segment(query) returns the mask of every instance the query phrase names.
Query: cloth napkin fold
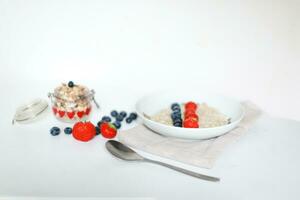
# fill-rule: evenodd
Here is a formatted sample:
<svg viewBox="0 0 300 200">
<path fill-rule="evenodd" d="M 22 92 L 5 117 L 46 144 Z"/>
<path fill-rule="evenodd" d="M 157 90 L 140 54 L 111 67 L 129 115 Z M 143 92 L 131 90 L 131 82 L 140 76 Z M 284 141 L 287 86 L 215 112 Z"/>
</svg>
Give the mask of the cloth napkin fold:
<svg viewBox="0 0 300 200">
<path fill-rule="evenodd" d="M 187 140 L 163 136 L 156 133 L 149 129 L 143 125 L 139 125 L 131 129 L 125 131 L 121 131 L 118 135 L 118 139 L 125 144 L 133 148 L 161 157 L 173 160 L 198 167 L 208 168 L 212 168 L 216 160 L 227 145 L 237 140 L 238 138 L 246 133 L 248 129 L 259 116 L 260 116 L 261 112 L 259 108 L 250 102 L 242 102 L 245 109 L 245 114 L 244 118 L 241 122 L 236 128 L 224 135 L 214 138 L 206 140 Z"/>
</svg>

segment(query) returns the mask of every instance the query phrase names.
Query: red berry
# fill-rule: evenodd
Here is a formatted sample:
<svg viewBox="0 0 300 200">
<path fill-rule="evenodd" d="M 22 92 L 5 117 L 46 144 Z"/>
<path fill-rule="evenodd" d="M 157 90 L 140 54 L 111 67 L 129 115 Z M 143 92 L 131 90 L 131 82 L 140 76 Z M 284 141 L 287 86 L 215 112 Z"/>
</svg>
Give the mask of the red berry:
<svg viewBox="0 0 300 200">
<path fill-rule="evenodd" d="M 184 112 L 184 116 L 193 115 L 191 114 L 195 114 L 197 113 L 193 110 L 187 110 Z"/>
<path fill-rule="evenodd" d="M 199 118 L 197 114 L 195 113 L 187 113 L 189 114 L 185 115 L 185 119 L 192 118 L 196 120 L 197 122 L 199 119 Z"/>
<path fill-rule="evenodd" d="M 116 128 L 113 124 L 106 122 L 105 122 L 101 124 L 100 129 L 102 136 L 106 138 L 110 139 L 115 137 L 117 133 L 117 129 Z"/>
<path fill-rule="evenodd" d="M 58 112 L 60 117 L 62 117 L 60 118 L 64 117 L 65 113 L 65 111 L 59 110 Z"/>
<path fill-rule="evenodd" d="M 77 114 L 78 117 L 81 118 L 83 117 L 84 113 L 84 111 L 78 111 Z"/>
<path fill-rule="evenodd" d="M 52 108 L 54 115 L 58 114 L 57 113 L 57 108 L 53 107 Z"/>
<path fill-rule="evenodd" d="M 69 119 L 71 119 L 75 116 L 75 112 L 74 111 L 72 112 L 67 112 L 67 117 L 68 115 Z"/>
<path fill-rule="evenodd" d="M 185 110 L 189 110 L 196 111 L 197 109 L 197 104 L 195 102 L 189 101 L 191 102 L 187 102 L 185 105 Z"/>
<path fill-rule="evenodd" d="M 183 125 L 184 128 L 199 128 L 199 125 L 197 120 L 193 118 L 188 118 L 184 120 Z"/>
<path fill-rule="evenodd" d="M 81 141 L 86 142 L 92 139 L 96 134 L 96 130 L 94 125 L 90 122 L 78 122 L 73 126 L 73 130 L 72 134 L 75 139 Z"/>
<path fill-rule="evenodd" d="M 91 111 L 91 107 L 88 107 L 85 112 L 86 115 L 89 115 L 90 111 Z"/>
</svg>

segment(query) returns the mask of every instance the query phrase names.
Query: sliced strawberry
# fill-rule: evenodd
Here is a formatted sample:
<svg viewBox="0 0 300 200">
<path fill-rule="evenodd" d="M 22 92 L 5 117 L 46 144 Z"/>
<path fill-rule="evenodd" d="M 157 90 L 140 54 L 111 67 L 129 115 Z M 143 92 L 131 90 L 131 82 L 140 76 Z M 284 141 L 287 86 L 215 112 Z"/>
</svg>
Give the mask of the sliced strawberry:
<svg viewBox="0 0 300 200">
<path fill-rule="evenodd" d="M 58 113 L 61 118 L 64 117 L 65 113 L 65 111 L 59 110 Z"/>
<path fill-rule="evenodd" d="M 77 114 L 78 117 L 81 118 L 83 117 L 84 113 L 84 111 L 78 111 Z"/>
<path fill-rule="evenodd" d="M 88 107 L 85 112 L 86 115 L 89 115 L 90 111 L 91 111 L 91 107 Z"/>
<path fill-rule="evenodd" d="M 67 117 L 68 115 L 69 119 L 73 119 L 74 115 L 75 117 L 75 112 L 74 111 L 72 112 L 67 112 Z"/>
<path fill-rule="evenodd" d="M 55 116 L 57 113 L 57 108 L 53 107 L 52 106 L 52 110 Z"/>
</svg>

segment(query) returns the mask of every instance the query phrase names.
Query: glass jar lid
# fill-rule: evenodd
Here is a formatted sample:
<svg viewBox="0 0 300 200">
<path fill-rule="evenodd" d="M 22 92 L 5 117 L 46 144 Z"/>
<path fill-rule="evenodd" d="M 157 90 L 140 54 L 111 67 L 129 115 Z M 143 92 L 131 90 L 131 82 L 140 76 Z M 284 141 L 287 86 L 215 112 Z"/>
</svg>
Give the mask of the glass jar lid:
<svg viewBox="0 0 300 200">
<path fill-rule="evenodd" d="M 20 123 L 24 122 L 28 122 L 34 119 L 41 114 L 47 109 L 48 105 L 47 101 L 42 99 L 36 99 L 32 101 L 21 106 L 17 108 L 16 112 L 12 121 L 12 125 L 13 124 L 16 122 L 20 122 Z"/>
</svg>

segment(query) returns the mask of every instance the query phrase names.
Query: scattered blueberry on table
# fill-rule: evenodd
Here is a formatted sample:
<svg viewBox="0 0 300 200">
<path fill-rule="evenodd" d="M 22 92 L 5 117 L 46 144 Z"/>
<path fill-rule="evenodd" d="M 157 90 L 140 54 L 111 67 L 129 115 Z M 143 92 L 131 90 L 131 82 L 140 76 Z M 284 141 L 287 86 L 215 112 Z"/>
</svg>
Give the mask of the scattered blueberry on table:
<svg viewBox="0 0 300 200">
<path fill-rule="evenodd" d="M 135 112 L 131 112 L 133 113 L 130 113 L 129 117 L 126 118 L 126 122 L 129 124 L 133 121 L 137 119 L 137 114 Z"/>
<path fill-rule="evenodd" d="M 52 127 L 50 131 L 50 132 L 52 136 L 56 136 L 60 134 L 60 128 L 56 127 Z"/>
<path fill-rule="evenodd" d="M 102 119 L 102 121 L 107 122 L 111 122 L 111 118 L 108 116 L 103 116 Z"/>
<path fill-rule="evenodd" d="M 133 119 L 133 120 L 137 119 L 137 114 L 135 112 L 131 112 L 133 113 L 130 113 L 129 117 Z"/>
<path fill-rule="evenodd" d="M 133 120 L 133 119 L 129 117 L 127 118 L 126 119 L 126 123 L 130 124 Z"/>
<path fill-rule="evenodd" d="M 71 127 L 67 127 L 64 129 L 64 133 L 70 135 L 68 134 L 72 134 L 72 128 Z"/>
<path fill-rule="evenodd" d="M 112 124 L 118 129 L 122 128 L 121 127 L 121 122 L 117 121 L 116 121 Z"/>
<path fill-rule="evenodd" d="M 96 126 L 95 128 L 96 130 L 96 135 L 99 135 L 101 133 L 100 128 L 100 126 Z"/>
<path fill-rule="evenodd" d="M 127 115 L 128 114 L 124 111 L 121 111 L 120 114 L 124 119 Z"/>
<path fill-rule="evenodd" d="M 116 118 L 116 121 L 122 122 L 124 118 L 120 113 Z"/>
<path fill-rule="evenodd" d="M 118 116 L 118 112 L 116 110 L 112 110 L 114 111 L 111 111 L 111 116 L 113 117 L 117 117 Z"/>
</svg>

